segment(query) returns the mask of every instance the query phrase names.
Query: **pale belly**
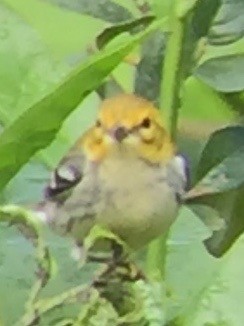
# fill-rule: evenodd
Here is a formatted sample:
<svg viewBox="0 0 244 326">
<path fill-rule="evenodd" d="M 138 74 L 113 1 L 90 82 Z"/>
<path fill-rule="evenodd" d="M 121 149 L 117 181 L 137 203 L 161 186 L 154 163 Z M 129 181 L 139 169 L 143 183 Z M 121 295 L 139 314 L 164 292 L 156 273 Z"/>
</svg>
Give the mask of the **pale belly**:
<svg viewBox="0 0 244 326">
<path fill-rule="evenodd" d="M 139 248 L 145 245 L 150 241 L 167 231 L 169 227 L 176 217 L 178 210 L 178 205 L 172 188 L 168 186 L 165 180 L 156 180 L 157 176 L 152 172 L 148 173 L 140 170 L 138 166 L 135 176 L 128 177 L 128 173 L 120 170 L 120 176 L 116 175 L 103 183 L 104 187 L 103 191 L 104 195 L 97 217 L 97 222 L 109 229 L 116 234 L 130 246 L 135 249 Z"/>
<path fill-rule="evenodd" d="M 106 165 L 99 170 L 99 174 L 92 178 L 87 174 L 81 183 L 72 194 L 72 198 L 67 201 L 64 206 L 65 214 L 59 213 L 59 222 L 63 214 L 64 224 L 66 224 L 71 215 L 74 222 L 70 231 L 79 242 L 83 240 L 93 225 L 98 224 L 110 230 L 116 234 L 132 248 L 137 249 L 145 245 L 152 240 L 167 231 L 177 215 L 178 209 L 178 204 L 173 189 L 167 183 L 165 170 L 163 168 L 155 169 L 140 162 L 134 162 L 130 165 L 130 161 L 122 162 L 120 160 L 117 165 Z"/>
</svg>

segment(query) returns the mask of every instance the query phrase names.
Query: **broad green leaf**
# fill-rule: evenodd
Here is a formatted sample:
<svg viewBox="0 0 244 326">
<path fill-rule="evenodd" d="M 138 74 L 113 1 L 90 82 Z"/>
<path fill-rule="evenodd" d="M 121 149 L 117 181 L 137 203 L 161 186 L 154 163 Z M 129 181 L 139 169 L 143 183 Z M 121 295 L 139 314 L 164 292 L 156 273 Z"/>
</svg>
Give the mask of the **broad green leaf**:
<svg viewBox="0 0 244 326">
<path fill-rule="evenodd" d="M 42 41 L 47 47 L 55 58 L 63 60 L 66 56 L 69 61 L 74 57 L 79 57 L 79 60 L 84 60 L 84 51 L 88 45 L 92 43 L 97 35 L 105 26 L 105 22 L 90 16 L 87 16 L 84 12 L 83 15 L 78 13 L 65 10 L 61 8 L 52 5 L 45 1 L 27 0 L 21 0 L 17 1 L 13 0 L 4 0 L 5 3 L 28 24 L 38 33 Z M 89 28 L 89 33 L 85 33 L 83 32 Z"/>
<path fill-rule="evenodd" d="M 10 228 L 2 224 L 1 223 L 0 230 L 0 278 L 5 281 L 0 282 L 0 294 L 1 316 L 5 325 L 13 325 L 24 312 L 24 304 L 27 300 L 31 286 L 34 281 L 35 264 L 33 250 L 32 246 L 23 237 L 18 234 L 14 228 Z M 16 293 L 12 297 L 8 297 L 9 293 Z M 8 314 L 11 308 L 12 313 Z M 5 297 L 5 301 L 1 299 Z"/>
<path fill-rule="evenodd" d="M 221 5 L 221 0 L 199 0 L 196 5 L 194 9 L 194 14 L 192 20 L 192 24 L 195 35 L 196 34 L 197 38 L 203 37 L 207 35 L 210 28 L 215 15 L 218 10 L 220 5 Z"/>
<path fill-rule="evenodd" d="M 71 113 L 64 122 L 54 140 L 48 147 L 41 151 L 37 154 L 37 158 L 46 164 L 50 168 L 55 168 L 60 160 L 67 152 L 80 136 L 83 133 L 87 130 L 87 128 L 93 124 L 97 115 L 97 110 L 98 112 L 100 102 L 98 97 L 94 91 L 93 93 L 86 97 L 82 103 L 73 111 Z M 85 110 L 86 114 L 83 114 Z"/>
<path fill-rule="evenodd" d="M 33 283 L 29 289 L 28 301 L 26 305 L 26 312 L 27 310 L 31 316 L 35 312 L 34 304 L 42 288 L 48 281 L 52 278 L 54 270 L 52 269 L 54 266 L 52 258 L 49 251 L 43 238 L 43 231 L 42 224 L 31 211 L 24 209 L 24 208 L 12 205 L 0 207 L 0 223 L 5 222 L 9 225 L 14 225 L 21 226 L 25 230 L 24 234 L 28 235 L 28 237 L 34 246 L 36 251 L 35 256 L 35 262 L 37 266 L 38 271 L 37 275 L 37 279 Z"/>
<path fill-rule="evenodd" d="M 26 111 L 8 128 L 1 134 L 0 143 L 0 154 L 1 158 L 0 167 L 1 172 L 0 185 L 2 189 L 6 184 L 28 160 L 35 153 L 46 146 L 53 140 L 63 121 L 88 94 L 95 89 L 112 70 L 131 50 L 138 43 L 151 32 L 160 27 L 163 21 L 157 21 L 151 25 L 144 31 L 134 36 L 126 43 L 114 49 L 97 54 L 88 62 L 79 66 L 67 77 L 65 81 L 57 86 L 52 92 Z"/>
<path fill-rule="evenodd" d="M 242 259 L 239 258 L 243 256 L 244 250 L 244 239 L 242 236 L 235 244 L 225 257 L 219 261 L 213 274 L 209 281 L 199 294 L 191 301 L 195 301 L 196 305 L 191 309 L 184 319 L 184 325 L 189 326 L 200 326 L 204 325 L 219 326 L 239 326 L 244 324 L 244 317 L 241 304 L 244 299 L 244 295 L 242 281 L 244 270 L 244 265 Z M 202 278 L 209 271 L 209 265 L 202 266 L 202 272 L 199 272 L 198 278 Z"/>
<path fill-rule="evenodd" d="M 141 320 L 137 321 L 136 325 L 144 325 L 161 326 L 166 324 L 166 305 L 161 303 L 167 301 L 166 294 L 165 283 L 156 282 L 150 283 L 139 280 L 134 285 L 134 287 L 138 293 L 137 292 L 136 301 L 139 309 Z M 125 320 L 127 323 L 126 315 Z"/>
<path fill-rule="evenodd" d="M 160 86 L 162 75 L 162 71 L 163 59 L 165 50 L 166 42 L 166 37 L 161 30 L 152 34 L 142 45 L 141 55 L 142 57 L 136 69 L 135 82 L 135 93 L 146 98 L 151 101 L 153 101 L 158 107 L 159 105 Z"/>
<path fill-rule="evenodd" d="M 167 261 L 167 271 L 166 288 L 170 302 L 167 306 L 167 317 L 171 320 L 167 324 L 190 326 L 216 325 L 237 326 L 244 324 L 244 316 L 242 312 L 241 306 L 244 296 L 242 282 L 244 270 L 244 264 L 240 258 L 244 253 L 244 238 L 242 237 L 236 242 L 226 256 L 220 259 L 215 259 L 208 254 L 201 242 L 209 233 L 206 229 L 196 217 L 184 210 L 184 215 L 180 215 L 172 227 L 169 242 Z M 163 307 L 165 310 L 166 300 L 163 300 Z M 174 241 L 170 240 L 174 237 Z"/>
<path fill-rule="evenodd" d="M 217 131 L 212 134 L 210 138 L 203 151 L 199 164 L 198 163 L 197 180 L 202 179 L 207 172 L 215 166 L 221 163 L 225 159 L 230 156 L 235 152 L 239 150 L 244 144 L 244 127 L 240 126 L 231 126 Z"/>
<path fill-rule="evenodd" d="M 219 194 L 242 187 L 244 180 L 244 170 L 242 162 L 244 155 L 244 127 L 240 126 L 232 126 L 234 127 L 229 127 L 216 131 L 211 137 L 204 149 L 198 166 L 196 177 L 197 183 L 194 188 L 189 191 L 185 198 L 190 202 L 196 200 L 202 201 L 201 197 Z"/>
<path fill-rule="evenodd" d="M 190 326 L 195 326 L 210 325 L 225 325 L 238 326 L 243 324 L 244 320 L 240 304 L 236 302 L 237 296 L 242 303 L 243 293 L 243 287 L 241 286 L 244 268 L 244 265 L 240 259 L 244 251 L 244 241 L 243 237 L 239 239 L 226 256 L 218 260 L 210 256 L 205 249 L 201 242 L 208 237 L 210 233 L 206 228 L 196 217 L 192 212 L 183 207 L 178 218 L 171 229 L 168 244 L 166 279 L 163 284 L 166 291 L 166 298 L 162 299 L 161 303 L 162 307 L 162 312 L 165 312 L 166 324 Z"/>
<path fill-rule="evenodd" d="M 0 76 L 1 80 L 0 87 L 0 121 L 3 126 L 8 126 L 22 113 L 30 106 L 46 94 L 67 74 L 70 69 L 66 64 L 60 62 L 58 63 L 51 57 L 37 32 L 26 23 L 13 11 L 2 5 L 1 4 L 0 17 L 0 33 L 2 37 L 0 44 L 0 58 Z M 79 135 L 83 131 L 85 126 L 78 124 L 81 114 L 81 107 L 76 112 L 70 116 L 55 141 L 57 145 L 50 155 L 50 151 L 42 154 L 42 160 L 52 166 L 54 165 L 77 138 L 79 128 Z M 29 182 L 25 178 L 28 174 L 26 170 L 19 174 L 17 183 L 13 182 L 5 197 L 10 201 L 19 202 L 20 198 L 16 197 L 18 191 L 14 189 L 17 184 L 17 188 L 21 188 L 20 182 L 24 188 L 29 183 L 28 191 L 24 192 L 18 192 L 21 198 L 27 197 L 27 193 L 31 194 L 31 187 Z M 95 93 L 91 98 L 83 104 L 83 108 L 91 108 L 84 118 L 86 125 L 92 121 L 91 117 L 96 113 L 93 107 L 97 106 Z M 36 189 L 41 187 L 36 184 L 32 186 Z M 35 196 L 31 196 L 29 200 L 33 200 Z M 23 179 L 23 184 L 19 181 Z M 63 151 L 60 153 L 59 148 Z M 36 190 L 33 193 L 37 194 Z M 12 196 L 13 192 L 16 195 Z"/>
<path fill-rule="evenodd" d="M 78 0 L 80 1 L 72 0 L 41 0 L 46 1 L 72 11 L 74 11 L 82 14 L 86 14 L 109 22 L 114 23 L 120 22 L 132 19 L 133 17 L 131 13 L 125 7 L 118 4 L 112 1 L 108 0 Z"/>
<path fill-rule="evenodd" d="M 0 225 L 0 278 L 5 281 L 0 283 L 0 297 L 5 298 L 3 302 L 0 300 L 2 314 L 1 315 L 5 325 L 13 325 L 24 314 L 24 306 L 29 294 L 30 289 L 35 279 L 35 265 L 32 245 L 26 241 L 13 227 L 9 228 L 2 224 Z M 72 248 L 71 243 L 68 239 L 59 237 L 51 232 L 45 232 L 45 238 L 46 242 L 57 264 L 58 270 L 57 274 L 43 290 L 40 298 L 47 302 L 51 296 L 55 296 L 74 286 L 85 286 L 91 279 L 91 275 L 98 267 L 87 265 L 82 271 L 77 268 L 77 263 L 71 257 L 70 253 Z M 80 303 L 76 304 L 61 307 L 50 314 L 44 319 L 43 324 L 48 325 L 53 320 L 69 315 L 75 318 L 80 310 Z"/>
<path fill-rule="evenodd" d="M 132 93 L 134 92 L 134 83 L 135 67 L 123 62 L 118 66 L 117 66 L 113 72 L 112 77 L 114 78 L 114 82 L 117 83 L 117 87 L 113 87 L 116 88 L 116 91 L 109 93 L 113 95 L 116 94 L 123 92 Z M 108 93 L 107 98 L 109 95 Z M 132 56 L 133 58 L 133 53 Z"/>
<path fill-rule="evenodd" d="M 218 124 L 221 126 L 228 123 L 229 121 L 234 120 L 234 115 L 231 111 L 231 107 L 224 101 L 218 93 L 205 83 L 195 77 L 191 76 L 185 80 L 182 92 L 182 105 L 180 115 L 183 119 L 194 120 L 199 122 L 199 126 L 202 130 L 206 130 L 205 134 L 209 134 L 209 129 L 215 129 Z M 196 129 L 195 134 L 198 133 Z"/>
<path fill-rule="evenodd" d="M 222 256 L 233 244 L 236 240 L 244 231 L 244 220 L 243 216 L 244 208 L 244 204 L 243 200 L 244 194 L 244 185 L 240 189 L 227 192 L 220 195 L 213 196 L 209 198 L 203 199 L 202 202 L 212 207 L 217 211 L 219 215 L 223 220 L 223 227 L 218 230 L 214 231 L 211 237 L 204 242 L 209 252 L 215 256 L 218 257 Z"/>
<path fill-rule="evenodd" d="M 209 253 L 216 257 L 220 257 L 227 252 L 236 240 L 244 231 L 244 222 L 243 218 L 244 204 L 243 200 L 244 192 L 244 185 L 236 190 L 232 190 L 217 194 L 202 196 L 189 201 L 191 206 L 193 202 L 193 209 L 200 218 L 212 232 L 212 235 L 204 241 L 204 243 Z M 201 208 L 205 207 L 204 211 L 198 207 L 199 203 Z"/>
<path fill-rule="evenodd" d="M 199 66 L 203 65 L 204 64 L 208 61 L 215 59 L 223 59 L 227 57 L 235 57 L 242 56 L 244 53 L 244 40 L 243 38 L 235 42 L 230 44 L 219 46 L 208 45 L 206 46 L 204 54 L 199 62 Z"/>
<path fill-rule="evenodd" d="M 209 34 L 209 40 L 211 44 L 220 45 L 229 44 L 227 43 L 232 43 L 244 37 L 244 26 L 243 22 L 244 14 L 244 4 L 242 0 L 228 1 L 230 0 L 222 0 L 222 4 L 213 22 L 213 24 Z"/>
<path fill-rule="evenodd" d="M 185 75 L 190 75 L 195 67 L 197 61 L 202 54 L 203 50 L 204 41 L 207 34 L 212 23 L 214 17 L 220 5 L 220 0 L 199 0 L 197 1 L 179 1 L 177 6 L 178 12 L 178 16 L 184 19 L 189 11 L 188 18 L 187 18 L 189 22 L 187 27 L 186 27 L 184 39 L 184 49 L 185 53 L 182 54 L 184 61 L 182 65 Z"/>
<path fill-rule="evenodd" d="M 70 69 L 67 65 L 55 62 L 50 55 L 37 32 L 27 24 L 13 11 L 2 5 L 1 4 L 0 17 L 0 33 L 2 37 L 0 44 L 1 53 L 0 68 L 0 75 L 1 79 L 0 88 L 0 121 L 5 127 L 9 125 L 22 113 L 30 106 L 52 89 Z M 88 125 L 92 123 L 96 114 L 99 103 L 95 93 L 91 95 L 68 117 L 52 145 L 43 151 L 34 162 L 32 162 L 22 169 L 11 182 L 2 194 L 1 202 L 21 203 L 25 202 L 29 203 L 41 198 L 42 187 L 49 176 L 49 173 L 40 159 L 51 167 L 54 167 L 60 159 L 85 129 Z M 83 110 L 87 111 L 83 117 Z M 46 178 L 41 179 L 42 176 Z"/>
<path fill-rule="evenodd" d="M 244 13 L 244 4 L 242 0 L 238 0 L 232 3 L 228 0 L 224 0 L 218 12 L 208 36 L 208 43 L 204 49 L 204 53 L 195 72 L 196 75 L 215 89 L 222 92 L 236 92 L 244 89 L 244 29 L 243 25 Z"/>
<path fill-rule="evenodd" d="M 102 95 L 102 98 L 110 97 L 123 92 L 133 93 L 134 89 L 133 88 L 134 77 L 136 66 L 140 58 L 140 46 L 137 46 L 125 58 L 121 64 L 116 67 L 110 76 L 110 80 L 105 82 L 102 86 L 102 92 L 99 93 Z M 125 43 L 129 40 L 130 36 L 130 32 L 126 32 L 119 34 L 113 38 L 105 45 L 106 50 L 116 48 L 120 43 Z"/>
<path fill-rule="evenodd" d="M 50 177 L 50 172 L 45 165 L 36 159 L 35 159 L 25 165 L 15 176 L 9 183 L 2 193 L 2 197 L 1 203 L 8 204 L 8 203 L 21 204 L 29 204 L 37 202 L 43 199 L 43 190 L 46 185 L 49 181 Z"/>
<path fill-rule="evenodd" d="M 204 288 L 207 288 L 214 274 L 219 267 L 219 263 L 212 257 L 208 254 L 202 243 L 202 241 L 209 237 L 211 233 L 190 209 L 184 206 L 181 210 L 177 219 L 171 228 L 168 240 L 167 251 L 166 278 L 166 290 L 168 294 L 167 310 L 167 320 L 177 320 L 180 322 L 183 318 L 188 316 L 190 311 L 196 309 L 200 303 L 199 298 Z M 185 325 L 182 321 L 181 325 Z"/>
<path fill-rule="evenodd" d="M 112 39 L 116 36 L 122 33 L 127 32 L 133 32 L 133 30 L 137 27 L 143 26 L 147 26 L 149 24 L 153 21 L 155 17 L 151 15 L 149 16 L 144 16 L 140 18 L 114 25 L 110 27 L 107 27 L 103 32 L 98 35 L 96 39 L 96 43 L 98 48 L 101 49 Z"/>
<path fill-rule="evenodd" d="M 206 243 L 211 236 L 212 236 L 213 232 L 223 230 L 226 228 L 226 224 L 225 220 L 221 217 L 219 212 L 214 208 L 201 203 L 199 204 L 192 204 L 191 203 L 190 208 L 195 214 L 195 215 L 199 217 L 200 219 L 208 229 L 209 231 L 209 236 L 204 239 Z"/>
<path fill-rule="evenodd" d="M 233 153 L 227 157 L 207 173 L 207 174 L 193 189 L 189 191 L 187 197 L 192 199 L 201 196 L 211 195 L 225 192 L 233 189 L 237 189 L 244 184 L 244 165 L 242 164 L 244 159 L 244 145 L 243 145 Z"/>
<path fill-rule="evenodd" d="M 6 6 L 0 4 L 0 33 L 1 37 L 0 48 L 0 77 L 1 81 L 0 86 L 0 123 L 4 125 L 8 125 L 22 113 L 31 105 L 50 90 L 68 71 L 67 65 L 55 62 L 50 56 L 36 31 L 32 29 L 16 14 Z"/>
<path fill-rule="evenodd" d="M 244 38 L 242 44 L 243 48 L 238 55 L 222 56 L 221 53 L 218 57 L 211 59 L 207 60 L 198 67 L 195 74 L 197 77 L 201 79 L 212 87 L 218 91 L 227 93 L 234 92 L 242 91 L 244 88 Z"/>
<path fill-rule="evenodd" d="M 218 257 L 224 254 L 230 247 L 237 238 L 244 230 L 244 221 L 243 217 L 244 205 L 243 199 L 244 191 L 244 170 L 243 166 L 244 152 L 244 128 L 240 126 L 224 128 L 214 133 L 210 139 L 203 152 L 200 161 L 197 176 L 197 180 L 201 179 L 194 188 L 190 190 L 186 196 L 189 203 L 198 203 L 207 205 L 213 208 L 223 221 L 223 228 L 214 231 L 211 237 L 205 242 L 206 246 L 210 253 Z"/>
</svg>

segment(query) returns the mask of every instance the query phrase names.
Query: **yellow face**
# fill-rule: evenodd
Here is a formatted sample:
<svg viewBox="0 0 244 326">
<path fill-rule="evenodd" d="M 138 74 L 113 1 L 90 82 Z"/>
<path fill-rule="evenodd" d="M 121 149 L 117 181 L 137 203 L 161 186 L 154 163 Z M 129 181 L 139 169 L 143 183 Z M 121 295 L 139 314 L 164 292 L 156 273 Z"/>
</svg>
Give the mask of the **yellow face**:
<svg viewBox="0 0 244 326">
<path fill-rule="evenodd" d="M 104 101 L 100 109 L 95 126 L 87 132 L 84 141 L 84 147 L 91 159 L 99 160 L 112 151 L 119 151 L 125 155 L 130 153 L 152 162 L 158 162 L 167 160 L 173 156 L 174 152 L 174 147 L 171 142 L 169 136 L 163 126 L 163 122 L 159 112 L 150 102 L 136 96 L 124 94 Z"/>
</svg>

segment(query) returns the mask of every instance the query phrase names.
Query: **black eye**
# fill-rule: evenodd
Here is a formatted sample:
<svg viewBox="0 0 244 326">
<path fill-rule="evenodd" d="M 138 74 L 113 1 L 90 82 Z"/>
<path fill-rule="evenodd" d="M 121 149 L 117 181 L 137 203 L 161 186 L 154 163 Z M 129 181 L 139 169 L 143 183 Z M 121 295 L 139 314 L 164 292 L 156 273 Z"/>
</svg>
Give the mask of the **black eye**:
<svg viewBox="0 0 244 326">
<path fill-rule="evenodd" d="M 149 128 L 151 125 L 151 120 L 148 118 L 146 118 L 142 121 L 141 126 L 141 127 L 145 128 Z"/>
<path fill-rule="evenodd" d="M 97 120 L 96 123 L 96 127 L 101 127 L 101 123 L 100 120 Z"/>
</svg>

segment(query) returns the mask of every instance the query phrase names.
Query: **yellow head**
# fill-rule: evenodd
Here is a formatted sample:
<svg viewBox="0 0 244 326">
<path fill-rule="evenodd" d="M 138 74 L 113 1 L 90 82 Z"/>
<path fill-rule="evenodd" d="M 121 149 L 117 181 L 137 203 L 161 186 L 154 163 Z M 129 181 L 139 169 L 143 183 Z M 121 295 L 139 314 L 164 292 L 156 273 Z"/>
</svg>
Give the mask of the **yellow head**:
<svg viewBox="0 0 244 326">
<path fill-rule="evenodd" d="M 98 114 L 98 118 L 95 125 L 87 132 L 82 140 L 83 147 L 86 153 L 91 160 L 100 160 L 110 153 L 115 152 L 125 155 L 135 155 L 150 162 L 155 163 L 170 160 L 175 153 L 175 148 L 171 141 L 169 136 L 165 129 L 160 113 L 149 101 L 132 95 L 122 94 L 112 98 L 108 99 L 103 102 Z"/>
</svg>

